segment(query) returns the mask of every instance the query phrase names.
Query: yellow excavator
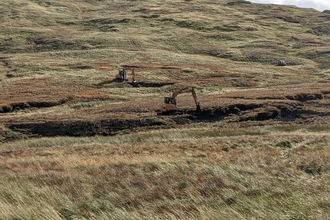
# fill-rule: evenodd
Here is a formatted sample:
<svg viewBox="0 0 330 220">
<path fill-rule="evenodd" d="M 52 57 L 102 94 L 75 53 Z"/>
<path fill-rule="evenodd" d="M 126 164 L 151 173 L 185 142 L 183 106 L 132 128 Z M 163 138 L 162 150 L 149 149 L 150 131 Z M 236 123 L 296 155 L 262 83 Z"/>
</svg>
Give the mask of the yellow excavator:
<svg viewBox="0 0 330 220">
<path fill-rule="evenodd" d="M 178 109 L 176 105 L 176 99 L 177 95 L 184 93 L 188 93 L 191 92 L 195 102 L 196 106 L 196 113 L 200 112 L 201 111 L 200 104 L 197 98 L 196 91 L 195 93 L 194 87 L 190 87 L 192 88 L 187 88 L 176 91 L 173 92 L 171 97 L 164 97 L 164 102 L 160 109 L 157 113 L 159 115 L 174 115 L 183 114 L 183 111 Z"/>
<path fill-rule="evenodd" d="M 134 69 L 126 68 L 122 68 L 124 69 L 120 69 L 118 73 L 117 75 L 116 73 L 115 81 L 119 82 L 123 82 L 128 81 L 127 75 L 126 71 L 129 70 L 131 70 L 132 78 L 132 83 L 133 85 L 136 81 L 135 78 L 135 74 Z"/>
</svg>

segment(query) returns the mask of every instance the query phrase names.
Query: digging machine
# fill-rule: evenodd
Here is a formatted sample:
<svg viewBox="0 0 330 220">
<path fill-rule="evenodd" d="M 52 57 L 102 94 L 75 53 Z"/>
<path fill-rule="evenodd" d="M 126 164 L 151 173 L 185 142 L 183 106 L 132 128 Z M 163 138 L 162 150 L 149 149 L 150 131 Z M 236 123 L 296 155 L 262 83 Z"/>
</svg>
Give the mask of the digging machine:
<svg viewBox="0 0 330 220">
<path fill-rule="evenodd" d="M 196 113 L 198 113 L 201 111 L 200 104 L 197 98 L 196 93 L 193 86 L 192 88 L 187 88 L 176 91 L 173 92 L 171 97 L 164 97 L 164 102 L 160 109 L 157 113 L 159 115 L 174 115 L 183 114 L 183 111 L 178 109 L 176 105 L 176 98 L 179 94 L 186 93 L 191 93 L 194 99 L 196 106 Z"/>
<path fill-rule="evenodd" d="M 131 70 L 132 78 L 132 83 L 133 85 L 136 81 L 135 78 L 135 74 L 134 69 L 126 68 L 122 68 L 124 69 L 119 70 L 118 74 L 116 74 L 115 81 L 119 82 L 123 82 L 128 81 L 127 75 L 126 71 L 129 70 Z"/>
</svg>

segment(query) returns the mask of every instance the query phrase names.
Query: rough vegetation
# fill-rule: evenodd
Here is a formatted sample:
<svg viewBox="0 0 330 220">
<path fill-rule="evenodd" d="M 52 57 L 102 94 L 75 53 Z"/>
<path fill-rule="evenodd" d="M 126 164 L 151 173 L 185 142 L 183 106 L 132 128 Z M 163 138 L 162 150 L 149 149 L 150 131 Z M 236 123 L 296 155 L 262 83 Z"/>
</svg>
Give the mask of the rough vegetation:
<svg viewBox="0 0 330 220">
<path fill-rule="evenodd" d="M 329 11 L 322 12 L 290 6 L 256 4 L 240 0 L 166 0 L 162 1 L 108 0 L 1 0 L 0 12 L 0 219 L 292 219 L 330 219 L 330 153 L 329 117 L 330 113 L 330 16 Z M 156 114 L 163 101 L 163 97 L 188 86 L 194 86 L 202 109 L 197 115 L 191 94 L 182 94 L 177 97 L 178 108 L 184 111 L 183 115 L 160 116 Z M 137 84 L 114 82 L 115 76 L 122 67 L 135 68 Z M 280 59 L 286 65 L 279 65 Z"/>
</svg>

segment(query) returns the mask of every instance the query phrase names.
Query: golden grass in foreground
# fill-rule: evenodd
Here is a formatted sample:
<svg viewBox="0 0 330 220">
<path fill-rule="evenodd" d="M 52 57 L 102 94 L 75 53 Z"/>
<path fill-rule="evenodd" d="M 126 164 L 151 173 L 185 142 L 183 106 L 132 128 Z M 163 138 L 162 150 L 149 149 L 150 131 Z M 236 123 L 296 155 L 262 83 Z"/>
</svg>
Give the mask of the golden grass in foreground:
<svg viewBox="0 0 330 220">
<path fill-rule="evenodd" d="M 309 132 L 302 130 L 287 132 L 274 131 L 272 127 L 263 127 L 258 135 L 244 135 L 234 136 L 220 136 L 230 131 L 209 126 L 203 129 L 196 127 L 145 132 L 114 137 L 66 138 L 45 138 L 27 140 L 5 144 L 1 148 L 0 176 L 2 180 L 0 184 L 0 219 L 155 219 L 159 218 L 190 219 L 328 219 L 330 215 L 329 175 L 330 165 L 329 143 L 330 137 L 327 132 Z"/>
</svg>

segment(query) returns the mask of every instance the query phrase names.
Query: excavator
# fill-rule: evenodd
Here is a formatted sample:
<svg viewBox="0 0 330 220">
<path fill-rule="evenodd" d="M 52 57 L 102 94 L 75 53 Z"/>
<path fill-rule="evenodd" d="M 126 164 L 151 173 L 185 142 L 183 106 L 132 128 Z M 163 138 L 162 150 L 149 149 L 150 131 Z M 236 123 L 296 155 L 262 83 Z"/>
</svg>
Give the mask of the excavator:
<svg viewBox="0 0 330 220">
<path fill-rule="evenodd" d="M 174 115 L 183 114 L 183 111 L 178 109 L 176 105 L 176 98 L 179 94 L 191 92 L 195 102 L 196 106 L 196 113 L 198 113 L 201 111 L 200 104 L 197 98 L 196 93 L 193 86 L 192 88 L 187 88 L 176 91 L 173 92 L 171 97 L 164 97 L 164 102 L 160 109 L 157 113 L 157 115 Z"/>
<path fill-rule="evenodd" d="M 119 82 L 123 82 L 128 81 L 127 75 L 126 71 L 129 70 L 131 70 L 132 78 L 132 83 L 133 85 L 136 81 L 135 78 L 135 74 L 134 69 L 126 68 L 122 68 L 124 69 L 120 69 L 118 73 L 117 75 L 116 73 L 115 81 Z"/>
</svg>

